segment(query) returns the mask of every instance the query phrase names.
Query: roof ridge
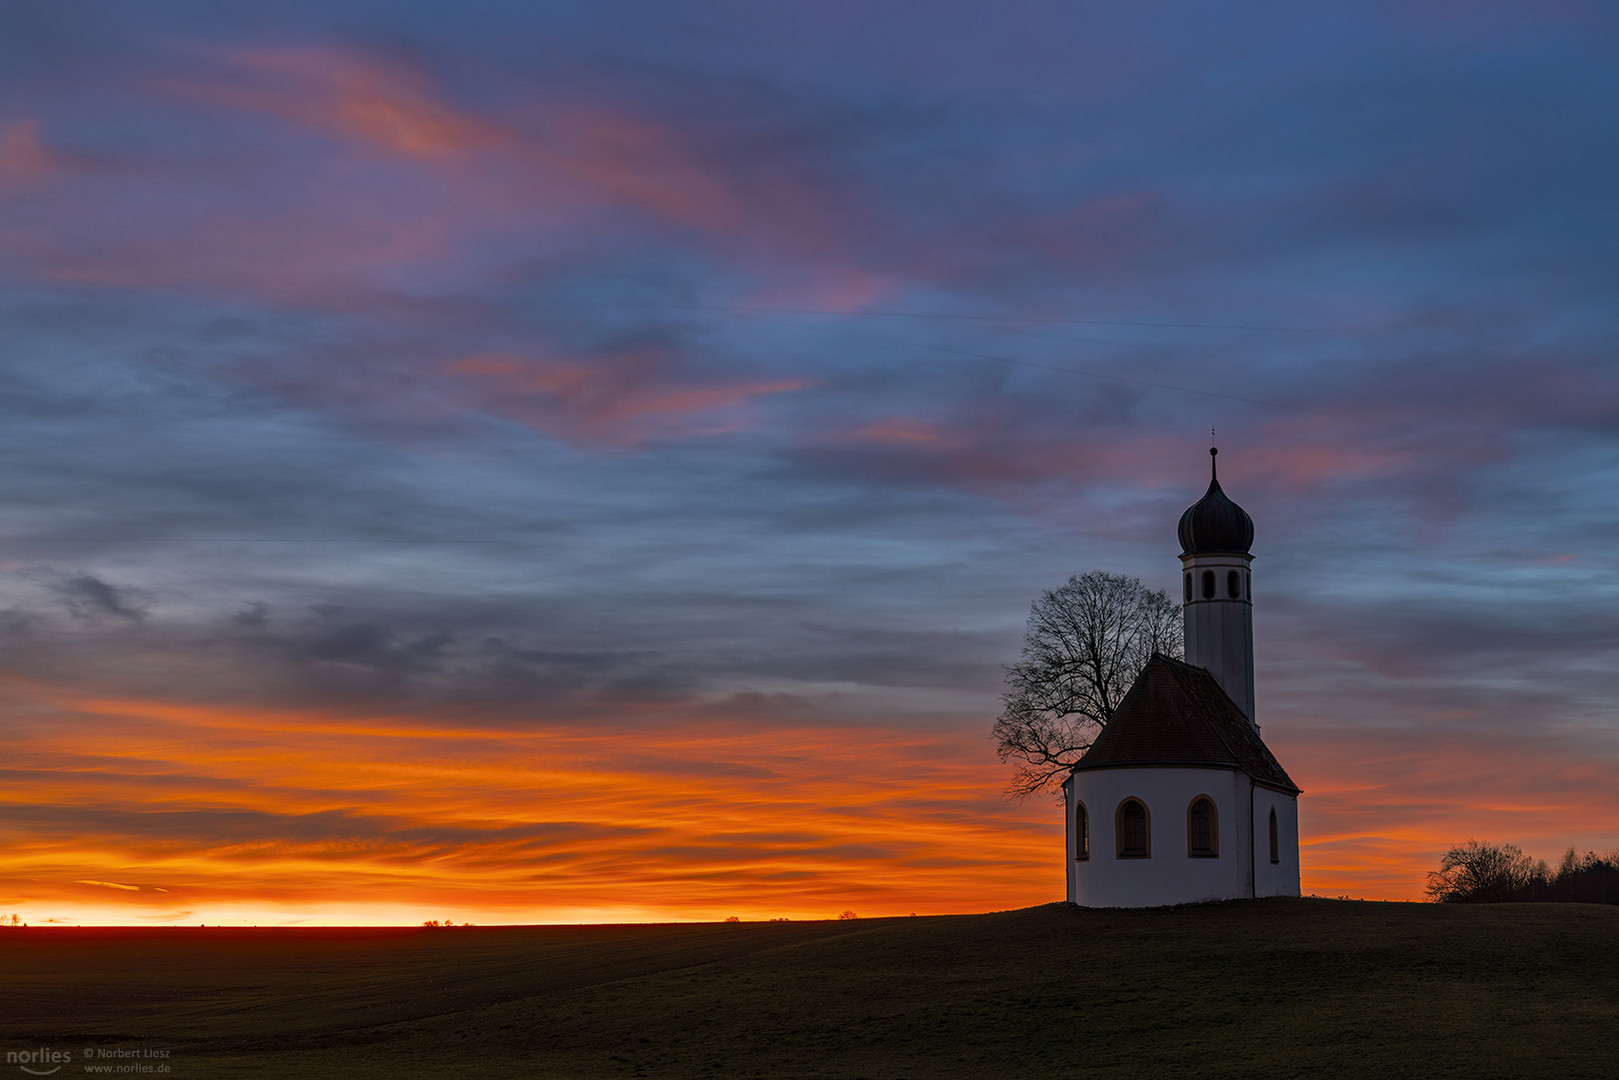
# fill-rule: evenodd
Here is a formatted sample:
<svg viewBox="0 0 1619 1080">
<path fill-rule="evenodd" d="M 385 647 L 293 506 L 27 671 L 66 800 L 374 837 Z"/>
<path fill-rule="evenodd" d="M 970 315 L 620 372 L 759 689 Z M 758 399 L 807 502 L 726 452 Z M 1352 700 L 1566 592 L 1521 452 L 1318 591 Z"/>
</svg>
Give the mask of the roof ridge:
<svg viewBox="0 0 1619 1080">
<path fill-rule="evenodd" d="M 1154 659 L 1160 659 L 1168 662 L 1176 666 L 1196 671 L 1207 671 L 1208 669 L 1191 664 L 1183 659 L 1174 657 L 1168 654 L 1159 651 L 1155 651 L 1149 656 L 1148 664 Z"/>
<path fill-rule="evenodd" d="M 1230 696 L 1208 668 L 1191 664 L 1183 659 L 1179 659 L 1157 651 L 1149 659 L 1149 664 L 1153 657 L 1160 658 L 1187 672 L 1200 672 L 1208 675 L 1211 681 L 1225 699 L 1240 713 L 1240 708 Z M 1240 756 L 1225 738 L 1218 725 L 1207 723 L 1206 719 L 1199 717 L 1203 722 L 1204 726 L 1211 730 L 1230 758 L 1232 763 L 1240 766 Z M 1182 685 L 1178 687 L 1184 695 L 1189 696 L 1186 686 Z M 1252 723 L 1244 713 L 1244 718 L 1248 723 Z"/>
<path fill-rule="evenodd" d="M 1110 766 L 1192 764 L 1235 769 L 1258 781 L 1297 791 L 1297 787 L 1263 741 L 1253 723 L 1209 670 L 1157 651 L 1150 655 L 1112 716 L 1074 768 L 1074 772 Z"/>
<path fill-rule="evenodd" d="M 1205 672 L 1210 676 L 1210 680 L 1218 690 L 1221 695 L 1240 713 L 1241 709 L 1235 702 L 1216 677 L 1206 668 L 1194 666 L 1184 661 L 1179 661 L 1182 667 L 1191 670 Z M 1208 724 L 1205 719 L 1205 725 L 1212 730 L 1215 736 L 1235 763 L 1240 757 L 1220 730 L 1220 726 L 1215 724 Z M 1252 726 L 1252 721 L 1243 713 L 1244 720 Z"/>
</svg>

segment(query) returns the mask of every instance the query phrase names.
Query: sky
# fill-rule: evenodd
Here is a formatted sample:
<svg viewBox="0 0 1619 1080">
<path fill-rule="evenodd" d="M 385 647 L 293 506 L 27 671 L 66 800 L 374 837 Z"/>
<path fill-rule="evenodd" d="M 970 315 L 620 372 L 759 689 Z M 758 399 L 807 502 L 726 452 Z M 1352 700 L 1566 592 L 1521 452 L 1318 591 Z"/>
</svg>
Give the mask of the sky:
<svg viewBox="0 0 1619 1080">
<path fill-rule="evenodd" d="M 1619 847 L 1619 303 L 1619 20 L 1601 3 L 1409 0 L 1393 3 L 621 3 L 58 1 L 0 8 L 0 910 L 34 923 L 559 922 L 948 913 L 1014 908 L 1063 898 L 1063 812 L 1054 801 L 1009 799 L 989 729 L 1033 599 L 1073 574 L 1100 568 L 1178 592 L 1176 519 L 1207 485 L 1209 431 L 1217 429 L 1223 488 L 1253 515 L 1257 718 L 1301 796 L 1303 892 L 1415 900 L 1445 849 L 1472 838 L 1517 844 L 1536 858 Z"/>
</svg>

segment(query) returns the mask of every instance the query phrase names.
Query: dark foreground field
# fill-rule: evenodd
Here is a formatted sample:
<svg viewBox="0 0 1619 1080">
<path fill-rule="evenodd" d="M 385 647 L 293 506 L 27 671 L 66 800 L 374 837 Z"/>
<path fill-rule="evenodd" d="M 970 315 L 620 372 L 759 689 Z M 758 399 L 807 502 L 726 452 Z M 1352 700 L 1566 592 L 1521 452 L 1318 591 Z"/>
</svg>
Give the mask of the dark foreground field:
<svg viewBox="0 0 1619 1080">
<path fill-rule="evenodd" d="M 36 929 L 0 931 L 0 1052 L 48 1047 L 74 1056 L 58 1076 L 83 1075 L 86 1048 L 169 1055 L 92 1060 L 169 1066 L 171 1077 L 870 1077 L 1619 1077 L 1619 908 L 1566 905 L 1439 906 L 1277 899 L 1151 912 L 1084 911 L 1056 905 L 990 915 L 805 923 L 392 930 Z"/>
</svg>

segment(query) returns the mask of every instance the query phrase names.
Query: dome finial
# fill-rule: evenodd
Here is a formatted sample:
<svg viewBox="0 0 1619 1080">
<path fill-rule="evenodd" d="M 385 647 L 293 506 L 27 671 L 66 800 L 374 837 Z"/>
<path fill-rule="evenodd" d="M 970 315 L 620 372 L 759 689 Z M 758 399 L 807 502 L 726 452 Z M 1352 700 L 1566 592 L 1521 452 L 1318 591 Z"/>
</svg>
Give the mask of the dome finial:
<svg viewBox="0 0 1619 1080">
<path fill-rule="evenodd" d="M 1211 480 L 1206 494 L 1182 515 L 1177 531 L 1184 554 L 1231 553 L 1248 554 L 1253 540 L 1253 523 L 1248 514 L 1224 494 L 1218 481 L 1216 464 L 1218 452 L 1217 446 L 1210 446 Z M 1211 443 L 1216 433 L 1211 427 Z"/>
</svg>

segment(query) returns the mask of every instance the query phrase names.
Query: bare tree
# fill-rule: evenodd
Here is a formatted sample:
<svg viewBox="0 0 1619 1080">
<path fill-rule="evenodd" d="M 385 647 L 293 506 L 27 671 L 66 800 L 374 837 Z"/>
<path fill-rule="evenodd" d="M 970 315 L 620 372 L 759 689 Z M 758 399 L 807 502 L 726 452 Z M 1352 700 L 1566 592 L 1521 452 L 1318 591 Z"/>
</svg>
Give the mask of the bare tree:
<svg viewBox="0 0 1619 1080">
<path fill-rule="evenodd" d="M 1017 770 L 1005 793 L 1019 798 L 1058 787 L 1106 723 L 1151 655 L 1156 652 L 1177 658 L 1184 652 L 1179 608 L 1165 591 L 1150 591 L 1139 579 L 1093 570 L 1043 594 L 1032 603 L 1020 660 L 1007 669 L 1004 707 L 993 728 L 1001 761 L 1017 761 Z"/>
<path fill-rule="evenodd" d="M 1440 871 L 1429 873 L 1426 891 L 1431 900 L 1438 902 L 1504 902 L 1521 899 L 1537 883 L 1543 884 L 1549 876 L 1545 862 L 1538 864 L 1513 844 L 1498 845 L 1469 840 L 1467 844 L 1450 849 L 1443 857 Z"/>
</svg>

